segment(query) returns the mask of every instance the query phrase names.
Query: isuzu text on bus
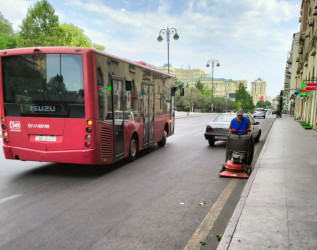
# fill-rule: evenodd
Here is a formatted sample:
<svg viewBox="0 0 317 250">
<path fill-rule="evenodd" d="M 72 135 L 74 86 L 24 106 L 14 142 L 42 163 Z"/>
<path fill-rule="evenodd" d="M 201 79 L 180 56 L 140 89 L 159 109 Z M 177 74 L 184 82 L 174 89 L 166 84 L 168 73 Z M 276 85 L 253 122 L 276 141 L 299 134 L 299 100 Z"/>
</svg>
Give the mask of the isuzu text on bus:
<svg viewBox="0 0 317 250">
<path fill-rule="evenodd" d="M 4 155 L 6 159 L 13 159 L 27 161 L 37 161 L 88 164 L 106 164 L 115 162 L 123 158 L 135 159 L 137 152 L 156 143 L 160 146 L 164 146 L 168 137 L 174 133 L 174 116 L 173 76 L 161 72 L 142 62 L 132 62 L 87 48 L 45 47 L 38 48 L 25 48 L 0 51 L 0 112 Z"/>
</svg>

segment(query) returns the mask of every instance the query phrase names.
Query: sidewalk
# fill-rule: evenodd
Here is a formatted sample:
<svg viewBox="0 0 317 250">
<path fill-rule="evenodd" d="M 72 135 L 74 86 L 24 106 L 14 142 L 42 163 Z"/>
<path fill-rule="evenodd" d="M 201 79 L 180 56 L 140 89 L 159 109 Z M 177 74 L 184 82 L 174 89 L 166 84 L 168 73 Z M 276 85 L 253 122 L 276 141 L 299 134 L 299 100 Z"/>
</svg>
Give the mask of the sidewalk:
<svg viewBox="0 0 317 250">
<path fill-rule="evenodd" d="M 284 116 L 275 120 L 258 160 L 241 196 L 240 200 L 220 242 L 218 249 L 237 249 L 241 250 L 248 249 L 317 249 L 317 132 L 313 130 L 305 130 L 292 117 Z"/>
<path fill-rule="evenodd" d="M 210 116 L 210 117 L 215 115 L 219 113 L 206 113 L 194 112 L 190 112 L 188 113 L 184 111 L 175 111 L 175 117 L 176 119 L 183 118 L 189 118 L 201 116 Z"/>
</svg>

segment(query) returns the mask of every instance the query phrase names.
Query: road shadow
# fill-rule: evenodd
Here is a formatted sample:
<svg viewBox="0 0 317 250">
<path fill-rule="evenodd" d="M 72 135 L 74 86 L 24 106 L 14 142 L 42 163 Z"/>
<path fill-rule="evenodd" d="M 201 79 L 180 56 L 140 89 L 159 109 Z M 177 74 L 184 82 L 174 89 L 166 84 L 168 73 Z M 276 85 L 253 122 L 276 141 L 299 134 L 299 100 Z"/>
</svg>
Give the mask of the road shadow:
<svg viewBox="0 0 317 250">
<path fill-rule="evenodd" d="M 41 166 L 27 170 L 23 171 L 23 173 L 19 174 L 15 177 L 15 180 L 19 180 L 31 178 L 38 176 L 45 177 L 75 178 L 82 179 L 91 179 L 98 178 L 104 176 L 124 167 L 128 168 L 132 167 L 149 154 L 150 154 L 159 149 L 157 145 L 153 145 L 139 152 L 135 161 L 131 162 L 127 159 L 123 159 L 113 164 L 97 165 L 70 164 L 64 163 L 41 163 L 40 162 Z"/>
</svg>

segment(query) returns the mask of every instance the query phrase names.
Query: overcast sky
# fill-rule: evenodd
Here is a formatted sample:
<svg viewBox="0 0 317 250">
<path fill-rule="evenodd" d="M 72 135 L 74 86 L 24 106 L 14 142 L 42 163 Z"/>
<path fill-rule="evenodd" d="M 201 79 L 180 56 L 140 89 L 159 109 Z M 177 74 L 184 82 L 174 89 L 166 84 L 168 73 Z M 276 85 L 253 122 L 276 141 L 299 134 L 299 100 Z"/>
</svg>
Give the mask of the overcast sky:
<svg viewBox="0 0 317 250">
<path fill-rule="evenodd" d="M 218 59 L 221 66 L 214 71 L 214 78 L 241 79 L 248 81 L 248 92 L 252 81 L 261 78 L 267 82 L 268 88 L 267 95 L 275 97 L 283 87 L 286 59 L 291 46 L 293 33 L 299 32 L 300 25 L 299 21 L 301 0 L 158 0 L 49 0 L 59 18 L 60 23 L 71 23 L 84 29 L 86 35 L 95 43 L 101 44 L 106 47 L 106 52 L 121 57 L 136 61 L 144 61 L 156 66 L 161 66 L 167 63 L 167 46 L 165 37 L 163 36 L 164 41 L 160 43 L 156 40 L 161 29 L 166 28 L 176 28 L 180 38 L 176 41 L 172 39 L 170 43 L 170 62 L 173 67 L 182 68 L 199 68 L 211 75 L 211 70 L 206 67 L 206 62 L 211 59 Z M 16 31 L 26 15 L 28 7 L 34 6 L 35 0 L 0 0 L 0 11 L 13 25 Z"/>
</svg>

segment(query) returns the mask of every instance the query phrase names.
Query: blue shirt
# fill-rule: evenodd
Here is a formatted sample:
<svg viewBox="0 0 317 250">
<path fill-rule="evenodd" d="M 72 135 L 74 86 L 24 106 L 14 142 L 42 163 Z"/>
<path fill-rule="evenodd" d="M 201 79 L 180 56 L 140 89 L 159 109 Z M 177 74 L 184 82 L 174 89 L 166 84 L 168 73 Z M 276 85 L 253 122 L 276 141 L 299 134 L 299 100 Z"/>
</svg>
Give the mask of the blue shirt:
<svg viewBox="0 0 317 250">
<path fill-rule="evenodd" d="M 248 125 L 248 118 L 244 116 L 243 115 L 241 123 L 238 123 L 237 118 L 233 118 L 231 122 L 231 129 L 235 129 L 236 131 L 232 133 L 237 134 L 238 134 L 242 135 L 247 134 L 247 130 L 246 132 Z"/>
</svg>

